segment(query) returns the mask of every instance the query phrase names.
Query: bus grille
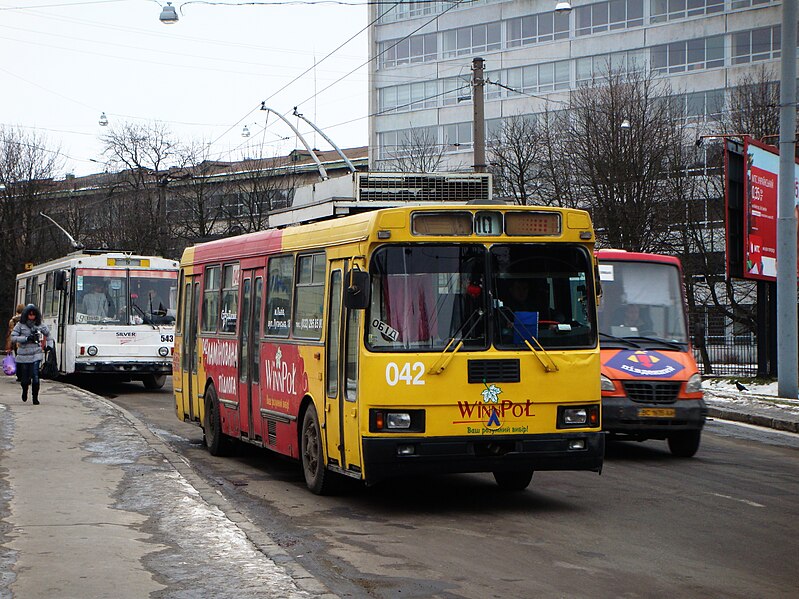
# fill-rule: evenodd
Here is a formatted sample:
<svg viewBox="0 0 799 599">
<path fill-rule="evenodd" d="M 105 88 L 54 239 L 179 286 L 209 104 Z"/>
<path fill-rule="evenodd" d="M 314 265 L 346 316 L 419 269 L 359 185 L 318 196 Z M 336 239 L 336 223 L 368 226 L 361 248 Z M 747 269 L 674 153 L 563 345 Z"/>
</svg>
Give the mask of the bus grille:
<svg viewBox="0 0 799 599">
<path fill-rule="evenodd" d="M 517 359 L 507 359 L 503 360 L 468 360 L 468 383 L 474 383 L 509 382 L 520 382 L 520 361 Z"/>
<path fill-rule="evenodd" d="M 679 382 L 651 382 L 623 381 L 623 386 L 629 399 L 635 402 L 652 403 L 672 403 L 676 401 L 681 383 Z"/>
</svg>

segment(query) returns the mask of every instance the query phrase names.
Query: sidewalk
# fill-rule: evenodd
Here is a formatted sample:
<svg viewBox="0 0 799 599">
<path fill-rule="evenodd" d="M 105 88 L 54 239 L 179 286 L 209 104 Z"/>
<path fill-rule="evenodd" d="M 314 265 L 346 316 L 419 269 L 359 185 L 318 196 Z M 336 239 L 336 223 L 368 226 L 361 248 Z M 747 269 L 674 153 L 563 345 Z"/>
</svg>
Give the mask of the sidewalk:
<svg viewBox="0 0 799 599">
<path fill-rule="evenodd" d="M 777 397 L 777 382 L 766 385 L 745 384 L 746 389 L 738 390 L 733 382 L 723 379 L 706 379 L 703 384 L 703 389 L 711 417 L 742 422 L 789 432 L 799 433 L 799 399 L 786 399 Z"/>
<path fill-rule="evenodd" d="M 65 384 L 43 380 L 39 407 L 22 401 L 14 376 L 0 378 L 0 598 L 39 599 L 44 597 L 73 598 L 207 597 L 334 598 L 332 594 L 190 469 L 186 463 L 130 413 L 97 396 Z"/>
</svg>

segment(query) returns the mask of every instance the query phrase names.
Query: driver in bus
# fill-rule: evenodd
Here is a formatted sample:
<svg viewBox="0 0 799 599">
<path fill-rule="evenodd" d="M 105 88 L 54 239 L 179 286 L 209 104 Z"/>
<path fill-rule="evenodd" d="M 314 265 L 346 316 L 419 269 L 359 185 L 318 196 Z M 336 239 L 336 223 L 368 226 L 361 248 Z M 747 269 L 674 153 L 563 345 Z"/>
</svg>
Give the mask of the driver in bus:
<svg viewBox="0 0 799 599">
<path fill-rule="evenodd" d="M 158 316 L 167 316 L 167 308 L 162 299 L 154 288 L 150 287 L 147 293 L 147 311 L 153 315 Z"/>
<path fill-rule="evenodd" d="M 82 307 L 81 311 L 86 314 L 98 318 L 103 318 L 108 316 L 110 304 L 101 283 L 93 283 L 92 290 L 88 293 L 84 294 L 82 301 Z"/>
</svg>

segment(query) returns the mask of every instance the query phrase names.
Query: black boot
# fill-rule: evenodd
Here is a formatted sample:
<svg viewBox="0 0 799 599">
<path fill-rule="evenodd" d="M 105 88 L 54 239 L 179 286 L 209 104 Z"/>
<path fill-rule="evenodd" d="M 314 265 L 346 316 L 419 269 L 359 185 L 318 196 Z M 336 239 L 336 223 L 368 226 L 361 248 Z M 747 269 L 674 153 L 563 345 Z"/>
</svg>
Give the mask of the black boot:
<svg viewBox="0 0 799 599">
<path fill-rule="evenodd" d="M 28 396 L 28 385 L 23 384 L 22 387 L 22 400 L 23 402 L 27 402 Z"/>
<path fill-rule="evenodd" d="M 39 405 L 38 397 L 39 391 L 40 386 L 39 383 L 33 383 L 32 386 L 32 401 L 33 405 Z"/>
</svg>

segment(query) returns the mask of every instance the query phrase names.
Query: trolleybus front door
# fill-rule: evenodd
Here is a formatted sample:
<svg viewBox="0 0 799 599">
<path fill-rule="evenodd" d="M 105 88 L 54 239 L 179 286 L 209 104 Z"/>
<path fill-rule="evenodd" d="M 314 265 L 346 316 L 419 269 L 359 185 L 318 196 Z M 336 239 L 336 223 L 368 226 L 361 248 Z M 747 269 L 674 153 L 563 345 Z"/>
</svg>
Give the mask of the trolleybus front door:
<svg viewBox="0 0 799 599">
<path fill-rule="evenodd" d="M 239 372 L 240 424 L 242 436 L 254 441 L 262 442 L 261 420 L 259 412 L 260 404 L 260 374 L 259 370 L 260 358 L 260 320 L 263 282 L 263 269 L 245 270 L 242 276 L 239 320 L 241 324 L 239 328 Z"/>
<path fill-rule="evenodd" d="M 344 261 L 335 261 L 331 263 L 328 330 L 326 337 L 326 368 L 327 374 L 325 414 L 328 455 L 344 469 L 359 473 L 361 469 L 361 459 L 357 396 L 358 390 L 357 382 L 359 345 L 358 326 L 361 311 L 345 309 L 342 302 L 342 289 L 345 284 L 348 263 Z"/>
<path fill-rule="evenodd" d="M 197 337 L 198 323 L 199 281 L 196 276 L 187 276 L 184 288 L 183 320 L 182 327 L 183 333 L 179 349 L 180 355 L 180 384 L 183 410 L 182 414 L 183 420 L 194 421 L 199 418 L 199 411 L 195 409 L 195 393 L 199 392 L 196 388 L 198 358 Z"/>
</svg>

